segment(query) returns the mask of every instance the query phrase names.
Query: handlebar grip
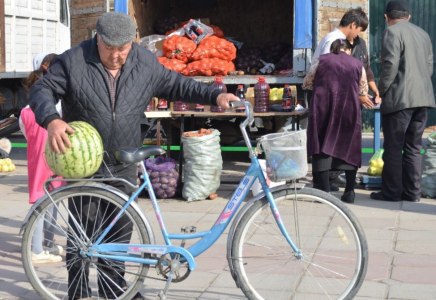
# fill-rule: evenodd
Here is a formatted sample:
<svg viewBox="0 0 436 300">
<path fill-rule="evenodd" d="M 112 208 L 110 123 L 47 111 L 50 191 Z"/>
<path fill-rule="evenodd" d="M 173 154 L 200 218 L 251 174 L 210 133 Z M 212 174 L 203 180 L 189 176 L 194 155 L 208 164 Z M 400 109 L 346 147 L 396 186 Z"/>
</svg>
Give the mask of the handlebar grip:
<svg viewBox="0 0 436 300">
<path fill-rule="evenodd" d="M 245 102 L 243 101 L 231 101 L 229 104 L 230 108 L 235 108 L 243 106 L 245 106 Z"/>
</svg>

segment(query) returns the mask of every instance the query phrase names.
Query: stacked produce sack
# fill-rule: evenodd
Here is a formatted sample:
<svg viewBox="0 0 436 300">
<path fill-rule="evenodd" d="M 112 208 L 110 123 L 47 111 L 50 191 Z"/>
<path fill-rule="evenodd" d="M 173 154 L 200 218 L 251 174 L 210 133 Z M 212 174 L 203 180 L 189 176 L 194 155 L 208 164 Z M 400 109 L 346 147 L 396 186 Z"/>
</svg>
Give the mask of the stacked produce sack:
<svg viewBox="0 0 436 300">
<path fill-rule="evenodd" d="M 155 194 L 158 199 L 164 199 L 173 197 L 176 193 L 178 183 L 179 175 L 176 169 L 176 163 L 174 159 L 162 157 L 157 157 L 155 158 L 148 158 L 145 162 L 147 171 Z"/>
<path fill-rule="evenodd" d="M 216 26 L 211 25 L 215 32 L 215 34 L 202 40 L 198 45 L 186 36 L 181 36 L 176 34 L 169 37 L 164 40 L 163 49 L 163 57 L 158 58 L 159 62 L 169 69 L 180 73 L 186 76 L 202 76 L 227 75 L 229 71 L 236 71 L 235 66 L 232 61 L 236 58 L 236 48 L 234 44 L 224 39 L 224 35 L 221 29 Z"/>
<path fill-rule="evenodd" d="M 422 156 L 422 177 L 421 184 L 422 196 L 430 198 L 436 198 L 436 132 L 432 132 L 428 137 L 429 145 L 425 148 L 425 152 Z"/>
<path fill-rule="evenodd" d="M 220 131 L 211 129 L 210 130 L 202 129 L 198 132 L 190 132 L 184 133 L 182 139 L 185 163 L 184 168 L 184 183 L 182 196 L 189 201 L 203 200 L 207 198 L 214 199 L 216 191 L 220 185 L 220 179 L 222 167 L 222 161 L 220 143 Z"/>
</svg>

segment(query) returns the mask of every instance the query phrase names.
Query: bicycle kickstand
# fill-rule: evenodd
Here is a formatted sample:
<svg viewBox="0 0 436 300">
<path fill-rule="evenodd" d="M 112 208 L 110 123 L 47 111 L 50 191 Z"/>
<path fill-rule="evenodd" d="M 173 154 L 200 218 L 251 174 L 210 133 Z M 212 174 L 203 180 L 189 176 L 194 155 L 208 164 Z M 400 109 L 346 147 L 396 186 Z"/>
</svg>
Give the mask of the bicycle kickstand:
<svg viewBox="0 0 436 300">
<path fill-rule="evenodd" d="M 167 299 L 166 295 L 169 289 L 175 272 L 177 272 L 180 266 L 179 259 L 180 258 L 178 254 L 177 254 L 175 259 L 171 261 L 171 270 L 168 276 L 166 284 L 164 290 L 159 292 L 157 296 L 157 300 L 165 300 Z"/>
</svg>

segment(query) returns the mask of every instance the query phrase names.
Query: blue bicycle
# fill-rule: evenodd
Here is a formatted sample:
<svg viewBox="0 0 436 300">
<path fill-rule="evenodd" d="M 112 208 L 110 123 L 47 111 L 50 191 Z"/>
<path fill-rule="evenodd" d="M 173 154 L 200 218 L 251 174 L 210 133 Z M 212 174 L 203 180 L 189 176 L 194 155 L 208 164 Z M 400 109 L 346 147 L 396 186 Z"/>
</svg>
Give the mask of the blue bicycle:
<svg viewBox="0 0 436 300">
<path fill-rule="evenodd" d="M 135 299 L 146 278 L 154 278 L 147 272 L 153 266 L 161 279 L 166 281 L 166 287 L 157 295 L 158 299 L 165 299 L 171 284 L 185 280 L 196 267 L 195 258 L 213 245 L 229 225 L 227 257 L 231 274 L 236 284 L 249 299 L 353 299 L 363 282 L 367 270 L 368 258 L 367 242 L 362 228 L 354 214 L 340 201 L 330 194 L 310 188 L 298 188 L 293 184 L 287 184 L 269 189 L 257 158 L 258 152 L 252 150 L 246 127 L 254 121 L 250 102 L 233 102 L 233 107 L 246 106 L 247 117 L 240 127 L 249 150 L 251 165 L 211 229 L 197 233 L 194 227 L 183 227 L 180 234 L 168 232 L 143 162 L 148 156 L 165 154 L 161 147 L 153 147 L 118 151 L 118 159 L 126 164 L 137 163 L 142 170 L 144 182 L 130 198 L 119 190 L 103 183 L 108 180 L 129 183 L 123 179 L 111 178 L 80 180 L 65 180 L 69 183 L 48 193 L 37 202 L 27 216 L 23 226 L 22 257 L 26 275 L 37 293 L 44 299 Z M 308 170 L 305 158 L 305 132 L 293 132 L 265 136 L 260 143 L 268 163 L 268 173 L 273 180 L 296 179 Z M 156 246 L 153 230 L 148 220 L 135 201 L 139 194 L 144 188 L 148 190 L 165 244 Z M 61 257 L 63 261 L 39 263 L 32 260 L 33 236 L 43 222 L 45 253 Z M 239 210 L 256 178 L 260 183 L 264 192 L 249 200 Z M 189 247 L 184 248 L 188 239 L 199 239 Z M 173 244 L 177 240 L 182 242 L 177 245 Z M 298 156 L 289 156 L 293 152 Z"/>
</svg>

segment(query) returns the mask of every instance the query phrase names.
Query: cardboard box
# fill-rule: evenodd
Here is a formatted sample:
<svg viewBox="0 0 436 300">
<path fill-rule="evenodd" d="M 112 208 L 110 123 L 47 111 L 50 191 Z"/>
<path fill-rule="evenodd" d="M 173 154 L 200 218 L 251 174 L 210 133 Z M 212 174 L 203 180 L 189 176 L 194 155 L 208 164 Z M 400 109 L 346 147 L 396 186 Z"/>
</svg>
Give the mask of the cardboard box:
<svg viewBox="0 0 436 300">
<path fill-rule="evenodd" d="M 249 87 L 247 90 L 245 97 L 247 101 L 249 101 L 252 105 L 254 109 L 255 104 L 254 97 L 254 87 Z"/>
</svg>

